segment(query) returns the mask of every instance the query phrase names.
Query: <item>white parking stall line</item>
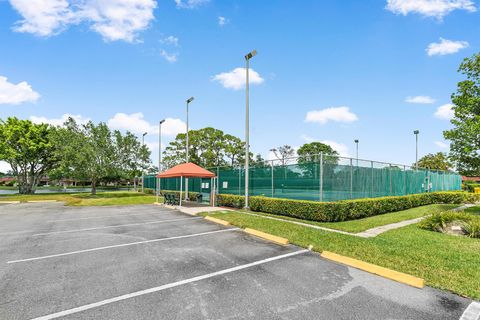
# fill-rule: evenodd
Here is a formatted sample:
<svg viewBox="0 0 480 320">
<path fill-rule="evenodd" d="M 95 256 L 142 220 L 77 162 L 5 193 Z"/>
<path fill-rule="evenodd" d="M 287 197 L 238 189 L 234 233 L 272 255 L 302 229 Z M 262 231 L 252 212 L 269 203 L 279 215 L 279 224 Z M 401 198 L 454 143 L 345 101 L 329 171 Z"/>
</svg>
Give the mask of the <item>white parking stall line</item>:
<svg viewBox="0 0 480 320">
<path fill-rule="evenodd" d="M 88 231 L 106 229 L 112 228 L 116 228 L 130 226 L 144 225 L 153 224 L 167 223 L 172 222 L 187 220 L 202 219 L 202 217 L 195 217 L 191 218 L 172 219 L 168 220 L 160 220 L 150 221 L 138 223 L 134 223 L 108 226 L 98 227 L 79 229 L 67 230 L 42 233 L 33 234 L 32 236 L 41 236 L 46 235 L 59 234 L 77 232 Z"/>
<path fill-rule="evenodd" d="M 141 241 L 127 243 L 116 245 L 106 246 L 87 249 L 55 254 L 37 257 L 16 260 L 8 261 L 7 264 L 9 264 L 34 261 L 59 257 L 90 252 L 130 246 L 144 244 L 166 241 L 196 237 L 225 232 L 236 231 L 241 229 L 237 228 L 231 228 L 229 229 L 225 229 L 212 231 L 193 234 L 179 236 Z"/>
<path fill-rule="evenodd" d="M 279 260 L 309 252 L 309 250 L 301 250 L 273 257 L 234 267 L 203 275 L 155 287 L 131 293 L 119 296 L 93 303 L 70 309 L 32 319 L 33 320 L 45 320 L 54 319 L 77 313 L 102 306 L 125 300 L 140 296 L 157 292 L 191 283 L 226 274 L 231 273 L 263 264 L 274 261 Z"/>
<path fill-rule="evenodd" d="M 116 217 L 136 216 L 139 215 L 149 215 L 147 214 L 154 215 L 155 215 L 159 212 L 146 212 L 146 213 L 126 214 L 109 215 L 103 216 L 88 217 L 78 218 L 61 219 L 55 220 L 49 220 L 46 222 L 55 222 L 72 221 L 83 220 L 96 219 L 100 219 Z"/>
<path fill-rule="evenodd" d="M 480 320 L 480 303 L 478 302 L 472 302 L 466 309 L 459 320 Z"/>
</svg>

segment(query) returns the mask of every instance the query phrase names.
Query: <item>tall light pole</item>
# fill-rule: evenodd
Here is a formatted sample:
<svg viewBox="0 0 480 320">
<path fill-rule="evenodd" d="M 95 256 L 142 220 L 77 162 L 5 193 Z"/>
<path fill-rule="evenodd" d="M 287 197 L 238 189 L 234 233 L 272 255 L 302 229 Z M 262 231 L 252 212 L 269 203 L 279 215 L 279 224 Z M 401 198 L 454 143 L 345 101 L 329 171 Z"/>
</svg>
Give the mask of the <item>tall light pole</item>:
<svg viewBox="0 0 480 320">
<path fill-rule="evenodd" d="M 142 165 L 142 194 L 143 192 L 144 194 L 144 169 Z M 147 134 L 147 132 L 145 132 L 144 134 L 143 132 L 142 139 L 142 152 L 144 148 L 144 139 Z M 145 163 L 143 159 L 143 154 L 142 157 L 142 164 L 143 166 Z"/>
<path fill-rule="evenodd" d="M 414 130 L 413 134 L 414 133 L 416 137 L 416 155 L 415 166 L 418 171 L 418 140 L 419 130 Z"/>
<path fill-rule="evenodd" d="M 186 163 L 190 162 L 189 161 L 189 105 L 194 99 L 194 97 L 190 97 L 190 98 L 186 100 Z M 185 200 L 187 200 L 189 199 L 188 194 L 188 178 L 185 178 Z"/>
<path fill-rule="evenodd" d="M 249 60 L 257 54 L 256 49 L 245 55 L 246 65 L 246 109 L 245 138 L 245 209 L 249 209 Z"/>
<path fill-rule="evenodd" d="M 161 129 L 162 125 L 165 121 L 165 119 L 164 119 L 160 121 L 159 122 L 159 137 L 158 135 L 159 141 L 159 153 L 158 168 L 159 174 L 162 170 L 161 166 L 162 162 L 162 153 L 161 134 Z M 160 178 L 158 178 L 157 191 L 157 203 L 158 201 L 158 197 L 160 194 Z"/>
<path fill-rule="evenodd" d="M 357 168 L 358 166 L 358 161 L 359 157 L 358 153 L 359 141 L 360 140 L 356 139 L 354 141 L 356 145 L 356 156 Z"/>
</svg>

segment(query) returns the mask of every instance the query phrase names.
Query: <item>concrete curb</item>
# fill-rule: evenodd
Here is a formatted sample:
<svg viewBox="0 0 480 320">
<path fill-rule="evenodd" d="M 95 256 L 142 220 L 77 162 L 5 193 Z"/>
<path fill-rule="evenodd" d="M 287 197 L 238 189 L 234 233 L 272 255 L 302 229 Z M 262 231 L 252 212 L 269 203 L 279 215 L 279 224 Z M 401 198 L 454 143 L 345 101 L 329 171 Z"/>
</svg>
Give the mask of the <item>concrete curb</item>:
<svg viewBox="0 0 480 320">
<path fill-rule="evenodd" d="M 286 245 L 290 242 L 289 241 L 288 239 L 276 236 L 266 233 L 256 230 L 248 228 L 247 227 L 244 231 L 249 234 L 256 236 L 275 243 L 282 245 Z"/>
<path fill-rule="evenodd" d="M 416 277 L 403 273 L 382 267 L 351 258 L 326 251 L 321 252 L 321 257 L 340 263 L 374 274 L 405 284 L 418 288 L 422 288 L 426 285 L 424 279 Z"/>
<path fill-rule="evenodd" d="M 230 223 L 230 222 L 223 220 L 208 216 L 206 216 L 205 219 L 206 220 L 219 224 L 226 226 L 232 225 Z"/>
<path fill-rule="evenodd" d="M 27 203 L 48 203 L 57 202 L 57 200 L 29 200 L 31 201 L 27 201 Z"/>
<path fill-rule="evenodd" d="M 19 201 L 0 201 L 0 204 L 18 204 L 21 202 Z"/>
</svg>

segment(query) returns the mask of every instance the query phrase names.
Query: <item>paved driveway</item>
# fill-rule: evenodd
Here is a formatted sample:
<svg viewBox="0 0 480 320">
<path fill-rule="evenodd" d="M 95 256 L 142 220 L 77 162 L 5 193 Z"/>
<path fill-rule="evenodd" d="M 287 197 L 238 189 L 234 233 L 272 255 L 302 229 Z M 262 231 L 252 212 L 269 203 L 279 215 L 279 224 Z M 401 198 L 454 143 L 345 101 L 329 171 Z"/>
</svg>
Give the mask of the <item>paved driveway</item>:
<svg viewBox="0 0 480 320">
<path fill-rule="evenodd" d="M 61 204 L 37 204 L 0 205 L 0 319 L 299 319 L 459 319 L 471 301 L 452 294 L 429 288 L 417 289 L 322 259 L 319 255 L 294 246 L 279 246 L 248 235 L 233 227 L 225 227 L 172 210 L 152 205 L 117 207 L 66 207 Z"/>
</svg>

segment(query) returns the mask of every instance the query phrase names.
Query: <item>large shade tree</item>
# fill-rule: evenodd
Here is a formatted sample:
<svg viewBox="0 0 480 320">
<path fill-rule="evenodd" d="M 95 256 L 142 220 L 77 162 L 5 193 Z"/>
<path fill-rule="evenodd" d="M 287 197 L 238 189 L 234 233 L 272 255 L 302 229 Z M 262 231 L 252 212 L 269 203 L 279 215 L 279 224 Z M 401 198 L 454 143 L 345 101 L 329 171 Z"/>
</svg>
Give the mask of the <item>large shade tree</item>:
<svg viewBox="0 0 480 320">
<path fill-rule="evenodd" d="M 426 168 L 432 170 L 441 170 L 445 171 L 449 170 L 452 166 L 452 164 L 450 163 L 446 154 L 441 152 L 439 152 L 435 154 L 428 154 L 419 159 L 418 163 L 418 167 L 422 168 Z M 415 163 L 411 166 L 415 167 Z"/>
<path fill-rule="evenodd" d="M 454 161 L 458 171 L 464 175 L 473 176 L 480 176 L 480 52 L 470 58 L 466 58 L 461 64 L 458 71 L 464 75 L 466 79 L 458 83 L 456 92 L 452 96 L 453 108 L 454 116 L 451 120 L 453 128 L 444 132 L 444 137 L 451 141 L 450 148 L 450 157 Z"/>
<path fill-rule="evenodd" d="M 55 131 L 55 129 L 46 124 L 35 124 L 28 120 L 21 120 L 15 117 L 10 117 L 6 121 L 0 120 L 0 159 L 8 163 L 17 179 L 20 194 L 29 194 L 34 193 L 41 177 L 53 167 L 57 163 L 55 146 L 52 142 L 51 138 Z"/>
<path fill-rule="evenodd" d="M 128 132 L 124 135 L 117 131 L 112 132 L 105 123 L 95 124 L 91 121 L 83 125 L 78 123 L 70 117 L 62 127 L 57 128 L 54 136 L 55 154 L 59 162 L 52 172 L 52 176 L 90 181 L 92 186 L 92 194 L 96 194 L 96 188 L 101 181 L 109 181 L 127 178 L 130 179 L 134 176 L 138 175 L 150 165 L 150 153 L 147 147 L 141 144 L 135 136 Z"/>
</svg>

